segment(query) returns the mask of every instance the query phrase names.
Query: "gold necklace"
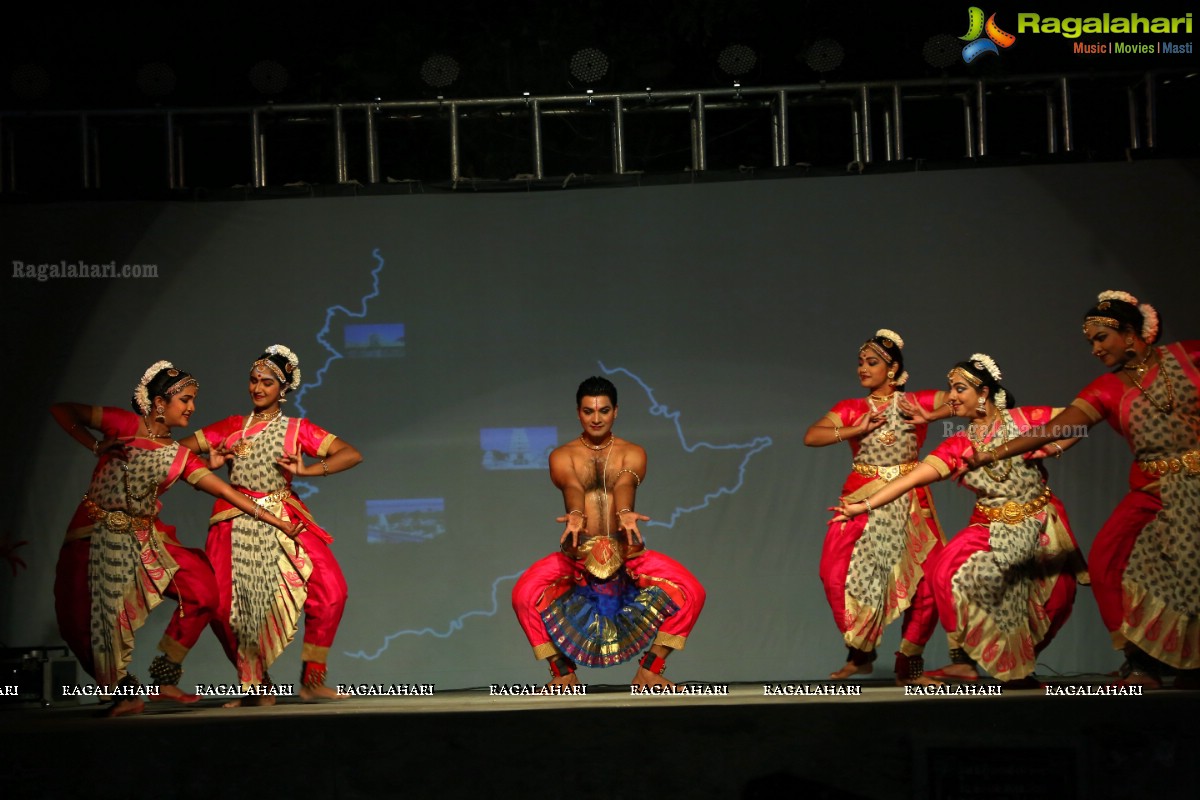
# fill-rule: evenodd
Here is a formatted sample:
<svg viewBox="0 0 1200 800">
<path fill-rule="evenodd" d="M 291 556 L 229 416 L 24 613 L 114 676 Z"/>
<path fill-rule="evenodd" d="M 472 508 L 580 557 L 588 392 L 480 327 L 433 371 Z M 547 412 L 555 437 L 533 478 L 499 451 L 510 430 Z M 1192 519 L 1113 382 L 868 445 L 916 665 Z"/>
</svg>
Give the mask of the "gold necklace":
<svg viewBox="0 0 1200 800">
<path fill-rule="evenodd" d="M 591 450 L 596 451 L 604 450 L 612 444 L 615 438 L 615 434 L 610 433 L 610 439 L 605 443 L 601 445 L 593 445 L 588 442 L 583 433 L 580 433 L 580 441 Z"/>
<path fill-rule="evenodd" d="M 895 403 L 896 393 L 894 392 L 886 397 L 877 397 L 873 394 L 869 395 L 868 404 L 873 413 L 891 402 L 894 408 Z M 897 434 L 893 428 L 884 428 L 875 437 L 875 441 L 885 447 L 889 447 L 895 444 L 897 440 Z M 883 405 L 875 406 L 871 400 L 881 400 Z"/>
<path fill-rule="evenodd" d="M 141 437 L 153 440 L 158 439 L 166 439 L 168 440 L 172 438 L 169 427 L 167 432 L 163 434 L 154 434 L 151 428 L 147 417 L 141 419 L 141 423 L 145 428 L 147 436 Z"/>
<path fill-rule="evenodd" d="M 1134 364 L 1128 363 L 1122 366 L 1126 370 L 1136 373 L 1139 378 L 1144 376 L 1149 367 L 1148 362 L 1154 354 L 1153 348 L 1148 348 L 1138 363 Z"/>
<path fill-rule="evenodd" d="M 977 453 L 994 452 L 999 445 L 1006 443 L 1001 438 L 1001 434 L 1007 427 L 1008 416 L 1006 411 L 998 410 L 995 418 L 983 427 L 983 434 L 977 437 L 975 431 L 977 426 L 972 424 L 967 427 L 968 438 Z M 1002 482 L 1007 480 L 1014 466 L 1012 458 L 1004 459 L 1006 469 L 999 475 L 990 464 L 982 465 L 984 470 L 994 481 Z M 990 448 L 985 446 L 987 433 L 995 423 L 999 423 L 993 436 Z"/>
<path fill-rule="evenodd" d="M 274 413 L 260 412 L 254 411 L 250 416 L 254 419 L 262 421 L 271 420 L 283 413 L 281 408 L 277 406 Z"/>
<path fill-rule="evenodd" d="M 1130 372 L 1130 376 L 1135 386 L 1141 391 L 1143 395 L 1160 413 L 1169 414 L 1174 410 L 1175 398 L 1173 383 L 1166 369 L 1166 365 L 1160 360 L 1159 365 L 1159 375 L 1165 380 L 1167 398 L 1166 403 L 1162 405 L 1149 393 L 1141 381 L 1148 369 L 1147 363 L 1154 350 L 1147 350 L 1146 354 L 1138 364 L 1134 366 L 1127 365 L 1123 367 Z"/>
<path fill-rule="evenodd" d="M 144 499 L 154 492 L 155 498 L 150 502 L 153 507 L 157 497 L 157 490 L 158 486 L 157 482 L 152 482 L 151 487 L 143 493 L 139 495 L 134 493 L 130 487 L 129 474 L 129 463 L 123 460 L 120 464 L 127 503 L 127 511 L 131 513 L 134 511 L 134 501 Z"/>
<path fill-rule="evenodd" d="M 279 418 L 280 414 L 274 415 L 261 430 L 252 437 L 247 437 L 246 433 L 254 416 L 253 411 L 251 415 L 247 416 L 242 431 L 242 436 L 233 446 L 231 450 L 236 457 L 244 459 L 250 454 L 253 449 L 255 440 L 266 432 L 277 418 Z"/>
</svg>

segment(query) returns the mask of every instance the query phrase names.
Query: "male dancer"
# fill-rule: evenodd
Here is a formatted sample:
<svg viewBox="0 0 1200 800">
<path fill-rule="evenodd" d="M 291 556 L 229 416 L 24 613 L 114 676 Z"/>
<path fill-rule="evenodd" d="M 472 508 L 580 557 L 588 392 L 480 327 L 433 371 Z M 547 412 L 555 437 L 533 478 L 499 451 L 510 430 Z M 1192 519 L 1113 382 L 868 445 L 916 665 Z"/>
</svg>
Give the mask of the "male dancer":
<svg viewBox="0 0 1200 800">
<path fill-rule="evenodd" d="M 705 591 L 695 577 L 673 559 L 646 549 L 637 524 L 650 519 L 634 510 L 637 490 L 645 476 L 647 459 L 644 448 L 614 435 L 612 428 L 618 414 L 616 387 L 604 377 L 591 377 L 579 386 L 576 397 L 577 413 L 583 430 L 579 437 L 555 449 L 549 457 L 551 479 L 562 493 L 565 513 L 556 520 L 565 524 L 558 551 L 536 562 L 521 576 L 513 590 L 513 607 L 537 658 L 547 660 L 552 677 L 551 684 L 578 684 L 576 665 L 604 667 L 630 661 L 649 643 L 631 683 L 635 685 L 674 685 L 662 677 L 669 653 L 682 648 L 705 602 Z"/>
</svg>

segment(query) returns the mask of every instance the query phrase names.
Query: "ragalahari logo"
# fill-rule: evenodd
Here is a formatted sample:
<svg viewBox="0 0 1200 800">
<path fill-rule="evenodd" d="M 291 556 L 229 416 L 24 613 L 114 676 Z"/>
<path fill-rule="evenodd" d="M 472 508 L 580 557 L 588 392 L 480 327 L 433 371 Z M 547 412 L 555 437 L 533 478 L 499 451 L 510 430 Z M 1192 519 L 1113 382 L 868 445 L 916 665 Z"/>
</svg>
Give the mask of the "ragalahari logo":
<svg viewBox="0 0 1200 800">
<path fill-rule="evenodd" d="M 970 63 L 985 53 L 999 54 L 999 48 L 1008 48 L 1016 41 L 1015 36 L 1002 30 L 995 22 L 995 13 L 986 19 L 982 8 L 971 6 L 968 11 L 968 32 L 959 39 L 968 42 L 962 52 L 963 62 Z M 985 33 L 987 38 L 981 38 Z"/>
</svg>

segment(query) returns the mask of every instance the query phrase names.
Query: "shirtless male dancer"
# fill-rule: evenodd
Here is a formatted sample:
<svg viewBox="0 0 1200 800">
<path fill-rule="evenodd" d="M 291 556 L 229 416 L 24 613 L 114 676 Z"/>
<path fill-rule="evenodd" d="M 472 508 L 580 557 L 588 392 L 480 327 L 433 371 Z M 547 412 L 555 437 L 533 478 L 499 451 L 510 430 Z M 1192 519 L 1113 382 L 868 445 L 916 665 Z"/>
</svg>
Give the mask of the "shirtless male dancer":
<svg viewBox="0 0 1200 800">
<path fill-rule="evenodd" d="M 577 412 L 582 428 L 580 436 L 554 450 L 549 458 L 551 480 L 562 493 L 565 513 L 556 520 L 566 526 L 560 538 L 560 550 L 534 563 L 519 579 L 513 590 L 513 607 L 537 658 L 546 660 L 552 677 L 550 684 L 579 684 L 575 666 L 607 667 L 634 659 L 648 645 L 630 685 L 673 685 L 662 676 L 671 651 L 682 649 L 706 599 L 704 589 L 696 578 L 675 560 L 646 549 L 637 523 L 650 520 L 635 510 L 637 490 L 646 474 L 647 456 L 642 447 L 614 435 L 612 428 L 618 414 L 616 387 L 604 377 L 591 377 L 580 385 L 576 394 Z"/>
</svg>

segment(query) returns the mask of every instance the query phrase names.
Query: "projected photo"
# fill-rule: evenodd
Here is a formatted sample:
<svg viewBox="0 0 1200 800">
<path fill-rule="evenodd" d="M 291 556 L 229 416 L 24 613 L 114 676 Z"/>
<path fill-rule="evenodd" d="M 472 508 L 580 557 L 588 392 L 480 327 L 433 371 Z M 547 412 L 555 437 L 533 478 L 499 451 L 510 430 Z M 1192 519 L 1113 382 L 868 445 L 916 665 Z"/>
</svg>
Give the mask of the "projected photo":
<svg viewBox="0 0 1200 800">
<path fill-rule="evenodd" d="M 413 498 L 409 499 L 366 500 L 367 530 L 367 543 L 396 543 L 428 541 L 446 532 L 444 498 Z"/>
<path fill-rule="evenodd" d="M 405 355 L 405 326 L 402 322 L 389 324 L 349 324 L 345 326 L 343 333 L 346 355 L 353 358 L 399 358 Z"/>
<path fill-rule="evenodd" d="M 484 428 L 480 430 L 480 447 L 483 452 L 482 465 L 485 470 L 541 469 L 547 468 L 549 454 L 558 443 L 557 427 L 544 427 L 514 428 Z"/>
</svg>

